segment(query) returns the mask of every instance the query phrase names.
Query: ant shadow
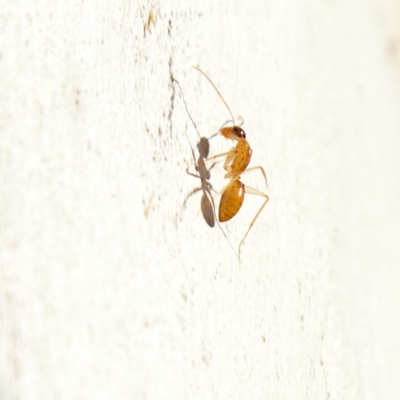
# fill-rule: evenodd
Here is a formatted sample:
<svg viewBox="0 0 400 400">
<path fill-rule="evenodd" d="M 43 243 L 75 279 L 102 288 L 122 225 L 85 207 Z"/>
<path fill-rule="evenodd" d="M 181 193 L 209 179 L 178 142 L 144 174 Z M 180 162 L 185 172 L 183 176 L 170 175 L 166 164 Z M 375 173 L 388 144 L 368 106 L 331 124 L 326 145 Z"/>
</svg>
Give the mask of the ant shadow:
<svg viewBox="0 0 400 400">
<path fill-rule="evenodd" d="M 188 115 L 200 139 L 196 145 L 198 150 L 199 155 L 196 161 L 195 152 L 185 131 L 185 134 L 190 144 L 195 170 L 195 172 L 191 172 L 188 166 L 186 170 L 187 174 L 196 178 L 200 179 L 200 186 L 192 190 L 186 197 L 183 203 L 183 207 L 185 208 L 187 202 L 191 196 L 201 191 L 203 192 L 200 203 L 200 207 L 203 218 L 209 227 L 213 228 L 216 222 L 223 234 L 237 257 L 237 255 L 224 230 L 220 225 L 216 216 L 216 209 L 214 200 L 211 191 L 215 191 L 210 181 L 211 177 L 211 170 L 216 165 L 215 161 L 208 169 L 207 164 L 210 148 L 209 140 L 218 134 L 214 134 L 209 138 L 200 135 L 196 124 L 189 113 L 185 99 L 182 90 L 178 81 L 172 77 L 171 78 L 173 83 L 177 84 L 179 89 Z"/>
<path fill-rule="evenodd" d="M 202 190 L 203 193 L 200 204 L 203 217 L 206 222 L 210 227 L 214 227 L 216 219 L 215 216 L 215 204 L 210 190 L 214 190 L 210 182 L 211 174 L 211 169 L 216 165 L 215 161 L 210 168 L 207 168 L 206 163 L 209 153 L 209 147 L 210 149 L 209 140 L 205 137 L 200 137 L 197 147 L 199 154 L 197 161 L 196 160 L 193 148 L 191 148 L 194 163 L 197 174 L 189 171 L 189 167 L 185 170 L 188 174 L 194 177 L 199 178 L 201 182 L 201 186 L 192 190 L 185 199 L 183 206 L 185 207 L 188 199 L 194 194 Z"/>
</svg>

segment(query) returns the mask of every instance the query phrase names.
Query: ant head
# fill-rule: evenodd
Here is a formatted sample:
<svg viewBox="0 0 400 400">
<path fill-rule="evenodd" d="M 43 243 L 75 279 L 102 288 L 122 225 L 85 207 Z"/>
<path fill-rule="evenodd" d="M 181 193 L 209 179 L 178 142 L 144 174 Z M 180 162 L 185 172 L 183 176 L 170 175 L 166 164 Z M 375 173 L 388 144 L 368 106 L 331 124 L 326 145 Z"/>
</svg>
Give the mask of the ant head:
<svg viewBox="0 0 400 400">
<path fill-rule="evenodd" d="M 232 133 L 236 136 L 240 138 L 246 138 L 246 135 L 243 129 L 240 127 L 236 125 L 232 128 Z"/>
<path fill-rule="evenodd" d="M 202 158 L 207 158 L 209 153 L 209 141 L 207 138 L 203 137 L 201 137 L 199 142 L 198 142 L 197 146 L 199 153 Z"/>
</svg>

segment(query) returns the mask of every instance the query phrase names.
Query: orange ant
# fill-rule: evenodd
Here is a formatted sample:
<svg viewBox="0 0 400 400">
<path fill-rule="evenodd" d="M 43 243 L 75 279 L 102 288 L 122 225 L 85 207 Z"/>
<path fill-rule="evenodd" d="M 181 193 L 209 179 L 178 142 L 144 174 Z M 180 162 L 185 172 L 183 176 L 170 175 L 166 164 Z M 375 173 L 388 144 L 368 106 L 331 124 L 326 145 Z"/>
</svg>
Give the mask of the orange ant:
<svg viewBox="0 0 400 400">
<path fill-rule="evenodd" d="M 198 67 L 194 66 L 212 85 L 227 108 L 232 118 L 233 126 L 223 127 L 218 132 L 227 139 L 231 139 L 237 141 L 236 146 L 232 148 L 227 152 L 215 155 L 207 160 L 212 160 L 221 157 L 226 157 L 223 167 L 227 172 L 224 177 L 230 179 L 228 185 L 223 189 L 219 206 L 218 218 L 220 222 L 226 222 L 235 216 L 240 209 L 243 203 L 245 193 L 257 195 L 265 197 L 265 200 L 251 222 L 249 227 L 239 245 L 238 252 L 238 256 L 240 261 L 240 249 L 251 228 L 254 224 L 269 199 L 268 195 L 253 188 L 244 185 L 241 181 L 240 174 L 257 169 L 260 169 L 265 179 L 267 188 L 267 178 L 264 170 L 261 166 L 257 166 L 246 169 L 251 160 L 252 150 L 246 138 L 246 134 L 242 128 L 236 124 L 232 113 L 228 105 L 217 88 L 205 72 Z"/>
</svg>

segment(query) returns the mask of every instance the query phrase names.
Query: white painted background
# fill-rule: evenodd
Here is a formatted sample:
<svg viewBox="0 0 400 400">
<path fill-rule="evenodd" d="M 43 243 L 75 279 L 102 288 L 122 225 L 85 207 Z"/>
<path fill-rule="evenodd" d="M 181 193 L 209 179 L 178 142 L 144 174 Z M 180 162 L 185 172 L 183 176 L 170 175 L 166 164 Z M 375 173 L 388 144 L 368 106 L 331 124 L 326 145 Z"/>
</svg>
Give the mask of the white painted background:
<svg viewBox="0 0 400 400">
<path fill-rule="evenodd" d="M 261 1 L 200 2 L 68 1 L 0 1 L 0 249 L 0 399 L 400 399 L 400 212 L 400 2 L 283 2 Z M 201 135 L 211 136 L 230 116 L 209 84 L 191 65 L 199 65 L 212 77 L 236 115 L 243 115 L 245 131 L 254 151 L 252 165 L 262 165 L 268 173 L 270 201 L 245 242 L 241 266 L 219 228 L 209 229 L 200 212 L 200 194 L 191 197 L 183 210 L 184 198 L 199 182 L 184 171 L 193 163 L 189 143 L 195 148 L 198 137 L 191 124 L 178 91 L 170 84 L 171 73 L 181 84 L 189 108 Z M 235 248 L 261 201 L 248 195 L 243 211 L 223 228 Z M 242 177 L 247 184 L 266 190 L 258 173 Z M 223 185 L 221 166 L 213 169 L 212 182 L 219 191 Z M 217 137 L 211 142 L 213 154 L 232 145 Z"/>
</svg>

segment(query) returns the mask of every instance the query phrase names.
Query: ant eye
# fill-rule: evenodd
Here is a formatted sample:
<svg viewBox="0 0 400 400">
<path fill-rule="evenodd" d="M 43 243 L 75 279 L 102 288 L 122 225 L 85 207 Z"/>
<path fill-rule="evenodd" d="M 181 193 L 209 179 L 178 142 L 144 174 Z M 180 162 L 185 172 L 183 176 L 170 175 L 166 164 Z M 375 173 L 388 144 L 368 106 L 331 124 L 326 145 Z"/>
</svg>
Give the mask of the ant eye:
<svg viewBox="0 0 400 400">
<path fill-rule="evenodd" d="M 239 128 L 238 131 L 238 136 L 242 138 L 246 138 L 246 135 L 243 129 Z"/>
<path fill-rule="evenodd" d="M 242 138 L 246 138 L 246 135 L 243 129 L 237 126 L 234 127 L 234 132 L 237 137 Z"/>
</svg>

